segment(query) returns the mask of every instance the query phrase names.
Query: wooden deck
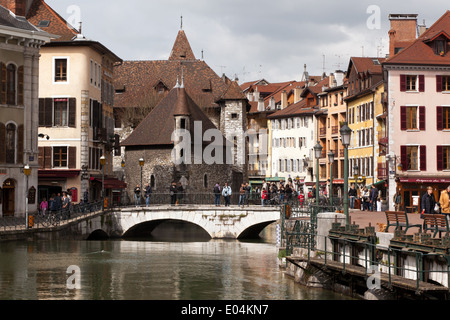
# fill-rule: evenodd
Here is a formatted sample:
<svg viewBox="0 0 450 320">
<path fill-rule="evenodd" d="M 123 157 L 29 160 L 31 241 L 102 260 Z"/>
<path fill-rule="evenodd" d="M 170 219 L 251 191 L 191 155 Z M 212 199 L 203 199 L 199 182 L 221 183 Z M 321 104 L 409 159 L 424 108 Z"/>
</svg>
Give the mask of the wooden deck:
<svg viewBox="0 0 450 320">
<path fill-rule="evenodd" d="M 391 275 L 390 286 L 389 283 L 389 273 L 380 273 L 380 277 L 381 285 L 387 288 L 400 288 L 406 290 L 415 292 L 419 294 L 424 293 L 445 293 L 449 291 L 449 288 L 431 283 L 409 279 L 396 275 Z M 322 258 L 310 257 L 309 262 L 311 265 L 323 270 L 332 270 L 342 272 L 344 271 L 344 264 L 330 259 L 325 260 Z M 345 273 L 355 276 L 364 278 L 373 274 L 368 270 L 369 274 L 366 274 L 366 270 L 364 267 L 347 264 L 345 264 Z M 308 262 L 308 257 L 293 256 L 289 256 L 285 258 L 296 265 L 299 262 Z"/>
</svg>

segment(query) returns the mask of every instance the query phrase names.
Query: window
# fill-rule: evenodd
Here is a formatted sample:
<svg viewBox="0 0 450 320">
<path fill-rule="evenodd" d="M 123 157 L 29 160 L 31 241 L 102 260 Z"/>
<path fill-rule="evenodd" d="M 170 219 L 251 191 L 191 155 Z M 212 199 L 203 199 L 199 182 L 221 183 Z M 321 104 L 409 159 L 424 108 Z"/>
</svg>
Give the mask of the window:
<svg viewBox="0 0 450 320">
<path fill-rule="evenodd" d="M 417 129 L 417 107 L 408 107 L 406 108 L 407 116 L 407 129 Z"/>
<path fill-rule="evenodd" d="M 16 105 L 16 73 L 17 69 L 15 65 L 10 63 L 7 67 L 7 75 L 6 73 L 7 79 L 7 104 L 14 105 Z"/>
<path fill-rule="evenodd" d="M 436 78 L 436 91 L 439 92 L 446 91 L 450 91 L 450 76 L 446 75 L 437 75 Z"/>
<path fill-rule="evenodd" d="M 405 92 L 412 92 L 410 91 L 415 92 L 419 91 L 420 92 L 424 92 L 425 88 L 425 86 L 424 75 L 400 75 L 400 91 Z"/>
<path fill-rule="evenodd" d="M 425 144 L 420 146 L 400 146 L 401 152 L 401 163 L 403 168 L 402 171 L 409 170 L 415 170 L 426 171 L 426 157 L 427 159 L 426 152 L 426 148 Z"/>
<path fill-rule="evenodd" d="M 237 113 L 231 113 L 231 119 L 238 119 L 239 118 Z"/>
<path fill-rule="evenodd" d="M 53 167 L 58 168 L 63 168 L 68 166 L 68 152 L 67 147 L 54 147 L 53 150 Z"/>
<path fill-rule="evenodd" d="M 54 117 L 53 126 L 67 126 L 68 124 L 68 106 L 67 99 L 55 99 L 54 102 Z"/>
<path fill-rule="evenodd" d="M 400 113 L 401 130 L 425 130 L 425 106 L 400 106 Z"/>
<path fill-rule="evenodd" d="M 446 170 L 450 170 L 450 146 L 437 146 L 437 170 L 439 171 Z"/>
<path fill-rule="evenodd" d="M 435 54 L 438 55 L 444 55 L 445 53 L 446 42 L 443 40 L 436 40 L 435 43 Z"/>
<path fill-rule="evenodd" d="M 55 68 L 54 73 L 55 71 L 54 80 L 56 82 L 66 82 L 67 80 L 67 59 L 65 58 L 57 58 L 59 59 L 55 59 Z"/>
<path fill-rule="evenodd" d="M 6 148 L 6 163 L 13 164 L 15 163 L 15 159 L 16 141 L 16 125 L 15 125 L 11 123 L 6 126 L 6 142 L 5 140 Z"/>
</svg>

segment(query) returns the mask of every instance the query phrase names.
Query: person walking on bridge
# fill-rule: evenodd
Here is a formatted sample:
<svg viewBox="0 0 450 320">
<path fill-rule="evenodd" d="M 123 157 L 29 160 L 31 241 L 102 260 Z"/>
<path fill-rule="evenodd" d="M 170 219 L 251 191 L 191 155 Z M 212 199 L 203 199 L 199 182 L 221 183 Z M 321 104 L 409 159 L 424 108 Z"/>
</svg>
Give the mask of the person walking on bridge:
<svg viewBox="0 0 450 320">
<path fill-rule="evenodd" d="M 135 206 L 138 207 L 140 200 L 140 198 L 141 190 L 139 185 L 135 185 L 137 186 L 134 188 Z"/>
<path fill-rule="evenodd" d="M 215 206 L 220 206 L 220 201 L 221 189 L 219 183 L 215 183 L 217 184 L 215 185 L 213 191 L 215 199 Z"/>
<path fill-rule="evenodd" d="M 225 206 L 229 206 L 230 204 L 230 199 L 232 192 L 231 187 L 227 185 L 229 184 L 226 181 L 222 191 L 222 195 L 224 198 L 225 202 Z"/>
</svg>

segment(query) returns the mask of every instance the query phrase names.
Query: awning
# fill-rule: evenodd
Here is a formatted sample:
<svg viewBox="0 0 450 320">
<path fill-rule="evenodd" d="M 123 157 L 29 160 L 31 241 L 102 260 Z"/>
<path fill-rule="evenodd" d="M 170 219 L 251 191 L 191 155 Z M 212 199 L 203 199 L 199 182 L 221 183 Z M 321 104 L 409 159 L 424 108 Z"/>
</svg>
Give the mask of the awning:
<svg viewBox="0 0 450 320">
<path fill-rule="evenodd" d="M 399 181 L 399 182 L 406 183 L 450 183 L 450 178 L 401 178 L 400 176 Z"/>
<path fill-rule="evenodd" d="M 104 181 L 104 185 L 105 189 L 125 189 L 127 186 L 128 185 L 124 182 L 116 178 L 105 178 Z M 102 183 L 102 178 L 94 178 L 94 181 L 98 181 L 96 182 Z"/>
<path fill-rule="evenodd" d="M 38 172 L 38 178 L 62 178 L 75 177 L 79 175 L 80 171 L 81 170 L 45 170 L 39 169 Z"/>
</svg>

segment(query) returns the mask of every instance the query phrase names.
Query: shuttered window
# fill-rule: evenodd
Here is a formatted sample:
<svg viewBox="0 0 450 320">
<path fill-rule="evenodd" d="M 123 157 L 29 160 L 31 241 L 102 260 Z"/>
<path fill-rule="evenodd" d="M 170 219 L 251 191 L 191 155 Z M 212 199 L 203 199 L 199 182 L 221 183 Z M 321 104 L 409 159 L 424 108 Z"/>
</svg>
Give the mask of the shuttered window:
<svg viewBox="0 0 450 320">
<path fill-rule="evenodd" d="M 420 146 L 401 146 L 400 149 L 401 153 L 401 157 L 402 171 L 410 170 L 414 170 L 427 171 L 427 154 L 425 144 Z"/>
<path fill-rule="evenodd" d="M 39 126 L 44 127 L 61 126 L 76 127 L 76 98 L 39 98 Z"/>
<path fill-rule="evenodd" d="M 7 104 L 14 105 L 16 105 L 16 77 L 17 67 L 13 64 L 8 64 L 7 69 L 7 90 L 6 94 L 7 98 Z"/>
</svg>

